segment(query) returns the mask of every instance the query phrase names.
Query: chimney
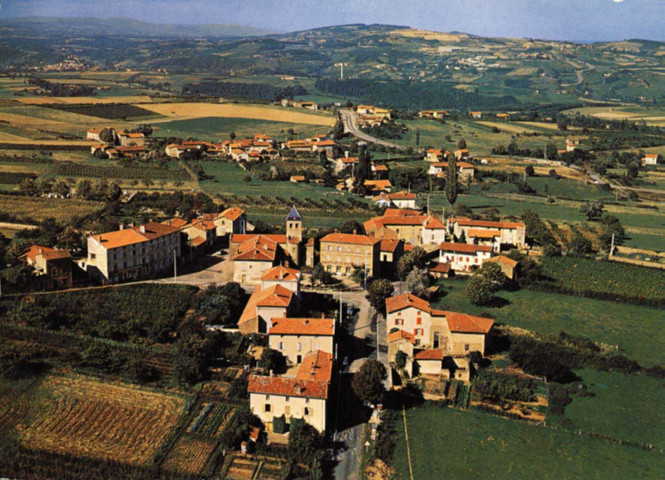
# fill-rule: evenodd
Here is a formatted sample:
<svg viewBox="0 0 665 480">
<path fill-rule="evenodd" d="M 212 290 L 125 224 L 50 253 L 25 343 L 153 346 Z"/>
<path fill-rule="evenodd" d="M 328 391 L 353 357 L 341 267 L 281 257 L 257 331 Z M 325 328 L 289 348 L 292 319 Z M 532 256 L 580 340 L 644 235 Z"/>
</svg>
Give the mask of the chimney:
<svg viewBox="0 0 665 480">
<path fill-rule="evenodd" d="M 141 225 L 139 228 L 141 233 L 145 233 L 146 232 L 145 225 Z"/>
<path fill-rule="evenodd" d="M 353 229 L 353 233 L 354 235 L 357 234 L 357 229 Z"/>
<path fill-rule="evenodd" d="M 124 230 L 124 223 L 120 223 L 119 226 L 119 230 Z"/>
<path fill-rule="evenodd" d="M 347 151 L 349 150 L 345 151 L 345 158 L 349 158 L 349 151 Z"/>
<path fill-rule="evenodd" d="M 269 373 L 270 377 L 273 377 L 273 370 L 271 369 L 270 368 Z"/>
</svg>

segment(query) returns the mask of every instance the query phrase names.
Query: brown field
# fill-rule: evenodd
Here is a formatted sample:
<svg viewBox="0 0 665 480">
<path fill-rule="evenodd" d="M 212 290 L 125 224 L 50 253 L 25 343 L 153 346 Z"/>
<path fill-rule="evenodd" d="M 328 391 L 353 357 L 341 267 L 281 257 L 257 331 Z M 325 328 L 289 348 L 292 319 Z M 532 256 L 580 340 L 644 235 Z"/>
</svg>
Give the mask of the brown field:
<svg viewBox="0 0 665 480">
<path fill-rule="evenodd" d="M 212 117 L 260 119 L 266 121 L 274 121 L 314 125 L 332 126 L 335 122 L 335 117 L 308 113 L 289 108 L 223 104 L 195 103 L 173 103 L 166 104 L 136 105 L 143 108 L 168 117 L 164 122 L 172 121 L 175 117 L 179 120 Z M 152 121 L 153 125 L 161 121 Z"/>
<path fill-rule="evenodd" d="M 228 470 L 225 478 L 229 480 L 250 480 L 253 476 L 253 474 L 259 462 L 255 459 L 234 457 Z"/>
<path fill-rule="evenodd" d="M 84 140 L 42 140 L 23 139 L 19 140 L 3 140 L 3 143 L 19 145 L 23 145 L 27 144 L 31 146 L 41 147 L 58 146 L 71 146 L 73 147 L 90 146 L 94 145 L 96 142 Z"/>
<path fill-rule="evenodd" d="M 162 465 L 165 470 L 197 475 L 201 474 L 214 451 L 217 445 L 215 440 L 192 435 L 183 435 L 169 453 Z"/>
<path fill-rule="evenodd" d="M 17 99 L 22 103 L 36 105 L 62 103 L 60 104 L 100 104 L 123 103 L 151 103 L 152 99 L 148 96 L 136 95 L 138 96 L 93 97 L 25 97 Z"/>
<path fill-rule="evenodd" d="M 62 377 L 53 375 L 44 378 L 18 398 L 4 398 L 0 405 L 0 425 L 7 425 L 9 416 L 21 444 L 28 448 L 75 455 L 98 459 L 114 460 L 137 465 L 146 464 L 153 456 L 177 423 L 184 409 L 185 399 L 178 396 L 152 392 L 121 383 L 104 383 L 86 376 Z"/>
<path fill-rule="evenodd" d="M 473 122 L 478 124 L 490 127 L 496 127 L 503 131 L 514 133 L 531 133 L 533 130 L 527 127 L 518 124 L 516 125 L 508 123 L 499 122 L 483 121 Z"/>
<path fill-rule="evenodd" d="M 441 33 L 432 31 L 413 29 L 401 29 L 393 31 L 392 33 L 405 37 L 420 38 L 427 40 L 435 40 L 441 42 L 458 42 L 469 37 L 464 34 Z"/>
<path fill-rule="evenodd" d="M 79 217 L 88 215 L 103 207 L 103 203 L 99 202 L 85 201 L 81 200 L 15 196 L 5 195 L 0 195 L 0 211 L 13 214 L 20 218 L 24 217 L 39 221 L 43 221 L 48 218 L 55 218 L 56 221 L 69 222 L 75 217 Z"/>
</svg>

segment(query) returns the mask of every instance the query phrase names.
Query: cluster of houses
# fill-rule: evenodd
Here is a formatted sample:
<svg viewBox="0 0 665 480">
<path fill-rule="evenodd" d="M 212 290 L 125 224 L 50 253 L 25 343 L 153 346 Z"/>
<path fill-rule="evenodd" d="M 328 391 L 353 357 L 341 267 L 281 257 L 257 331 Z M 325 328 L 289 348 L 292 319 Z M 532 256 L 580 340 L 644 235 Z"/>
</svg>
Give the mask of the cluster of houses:
<svg viewBox="0 0 665 480">
<path fill-rule="evenodd" d="M 359 126 L 370 126 L 380 125 L 386 121 L 392 119 L 392 110 L 370 105 L 356 105 L 356 112 L 358 119 Z"/>
<path fill-rule="evenodd" d="M 95 154 L 100 151 L 104 152 L 110 158 L 115 159 L 123 157 L 133 158 L 146 153 L 146 139 L 143 133 L 121 131 L 117 131 L 111 127 L 95 127 L 87 130 L 86 138 L 93 141 L 100 142 L 91 146 L 91 154 Z M 103 130 L 107 130 L 111 137 L 103 140 L 100 135 Z"/>
<path fill-rule="evenodd" d="M 315 111 L 320 109 L 317 103 L 309 101 L 285 99 L 287 98 L 281 100 L 281 106 L 286 107 L 301 108 Z"/>
</svg>

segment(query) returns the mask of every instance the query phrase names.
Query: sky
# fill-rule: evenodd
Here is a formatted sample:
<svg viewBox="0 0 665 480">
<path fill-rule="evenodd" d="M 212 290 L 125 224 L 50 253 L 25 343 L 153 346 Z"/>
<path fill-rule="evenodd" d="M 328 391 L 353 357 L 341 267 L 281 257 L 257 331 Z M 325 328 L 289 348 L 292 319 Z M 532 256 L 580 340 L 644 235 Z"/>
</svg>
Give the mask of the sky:
<svg viewBox="0 0 665 480">
<path fill-rule="evenodd" d="M 91 17 L 128 17 L 153 23 L 186 24 L 234 23 L 283 32 L 302 30 L 325 26 L 355 23 L 376 23 L 398 25 L 445 32 L 456 31 L 491 37 L 514 37 L 577 41 L 608 41 L 635 38 L 665 41 L 665 0 L 120 0 L 0 0 L 0 18 L 30 16 Z"/>
</svg>

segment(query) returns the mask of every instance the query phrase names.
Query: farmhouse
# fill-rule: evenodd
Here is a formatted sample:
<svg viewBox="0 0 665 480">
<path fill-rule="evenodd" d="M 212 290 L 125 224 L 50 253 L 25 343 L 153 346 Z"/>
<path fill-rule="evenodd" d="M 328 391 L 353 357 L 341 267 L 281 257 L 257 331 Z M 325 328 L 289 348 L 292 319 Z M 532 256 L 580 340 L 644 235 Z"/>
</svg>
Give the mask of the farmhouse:
<svg viewBox="0 0 665 480">
<path fill-rule="evenodd" d="M 440 119 L 445 118 L 450 116 L 449 112 L 448 112 L 444 110 L 426 110 L 418 112 L 418 116 L 421 118 L 430 119 Z"/>
<path fill-rule="evenodd" d="M 491 243 L 497 251 L 507 246 L 514 246 L 518 248 L 525 248 L 526 244 L 526 237 L 525 224 L 521 222 L 498 222 L 479 220 L 474 220 L 464 217 L 448 219 L 448 226 L 453 229 L 453 234 L 459 239 L 464 232 L 467 243 L 475 243 L 485 236 L 485 240 L 489 235 L 493 235 Z M 497 231 L 499 236 L 495 237 Z"/>
<path fill-rule="evenodd" d="M 279 285 L 295 293 L 296 297 L 300 299 L 300 289 L 301 271 L 297 269 L 289 268 L 279 265 L 268 270 L 262 275 L 260 283 L 261 289 L 267 289 L 275 285 Z"/>
<path fill-rule="evenodd" d="M 38 245 L 33 245 L 25 251 L 18 259 L 33 267 L 34 271 L 43 281 L 43 285 L 45 289 L 49 290 L 71 288 L 73 286 L 72 269 L 72 258 L 68 251 L 64 250 L 58 250 Z"/>
<path fill-rule="evenodd" d="M 203 220 L 212 221 L 216 227 L 216 236 L 219 238 L 229 235 L 236 234 L 244 234 L 246 230 L 246 215 L 244 210 L 238 207 L 231 207 L 218 214 L 203 214 Z"/>
<path fill-rule="evenodd" d="M 439 246 L 439 263 L 449 263 L 454 271 L 470 272 L 479 267 L 488 259 L 492 256 L 493 247 L 487 246 L 461 243 L 442 242 Z"/>
<path fill-rule="evenodd" d="M 322 351 L 332 355 L 334 352 L 335 320 L 326 318 L 273 318 L 268 332 L 269 338 L 269 348 L 279 351 L 285 356 L 290 364 L 298 365 L 302 363 L 304 357 L 317 351 Z"/>
<path fill-rule="evenodd" d="M 373 202 L 386 207 L 394 207 L 408 209 L 416 209 L 416 195 L 405 191 L 400 192 L 392 193 L 382 193 L 378 196 L 372 198 Z"/>
<path fill-rule="evenodd" d="M 412 360 L 417 363 L 422 374 L 449 375 L 457 370 L 461 370 L 459 377 L 464 380 L 469 380 L 468 364 L 463 361 L 456 362 L 452 359 L 466 357 L 475 351 L 485 355 L 488 335 L 494 323 L 492 319 L 448 311 L 432 309 L 429 302 L 409 293 L 406 293 L 386 299 L 387 329 L 393 332 L 388 334 L 389 354 L 392 361 L 398 350 L 402 351 Z"/>
<path fill-rule="evenodd" d="M 351 234 L 333 233 L 323 237 L 320 241 L 320 262 L 328 272 L 337 275 L 350 275 L 354 269 L 359 269 L 366 268 L 368 276 L 373 276 L 378 274 L 379 269 L 380 247 L 380 239 L 365 235 Z"/>
<path fill-rule="evenodd" d="M 459 181 L 465 183 L 474 179 L 475 170 L 473 164 L 466 162 L 457 162 L 456 165 Z M 439 178 L 445 178 L 446 173 L 448 166 L 448 162 L 436 162 L 431 164 L 428 170 L 428 174 L 436 176 Z"/>
<path fill-rule="evenodd" d="M 429 148 L 426 154 L 425 160 L 434 163 L 441 162 L 444 158 L 448 152 L 445 152 L 441 149 Z"/>
<path fill-rule="evenodd" d="M 504 255 L 499 255 L 485 260 L 485 262 L 495 263 L 498 264 L 505 276 L 509 279 L 514 280 L 516 276 L 517 272 L 518 262 Z"/>
<path fill-rule="evenodd" d="M 354 168 L 358 162 L 358 157 L 352 157 L 344 156 L 346 157 L 341 157 L 334 160 L 333 161 L 335 173 L 338 173 L 348 167 Z"/>
<path fill-rule="evenodd" d="M 159 223 L 151 222 L 140 226 L 125 229 L 121 226 L 120 230 L 92 236 L 87 238 L 88 254 L 85 269 L 92 278 L 105 284 L 134 280 L 172 269 L 175 261 L 182 256 L 180 229 Z"/>
<path fill-rule="evenodd" d="M 642 158 L 642 162 L 641 162 L 643 166 L 650 165 L 657 165 L 658 163 L 658 159 L 659 155 L 657 154 L 644 154 L 646 155 Z"/>
<path fill-rule="evenodd" d="M 250 395 L 250 410 L 259 417 L 266 426 L 268 432 L 274 431 L 275 419 L 284 417 L 286 424 L 293 418 L 303 419 L 323 434 L 326 429 L 326 423 L 328 400 L 332 378 L 333 364 L 333 358 L 330 354 L 320 351 L 311 354 L 304 359 L 295 377 L 249 375 L 248 391 Z"/>
<path fill-rule="evenodd" d="M 436 244 L 445 240 L 446 232 L 446 227 L 441 220 L 429 215 L 423 215 L 416 211 L 399 209 L 387 209 L 382 217 L 374 217 L 364 223 L 364 229 L 369 235 L 376 236 L 383 236 L 382 232 L 386 230 L 391 230 L 396 234 L 396 238 L 412 245 L 431 244 Z"/>
<path fill-rule="evenodd" d="M 264 273 L 269 269 L 277 265 L 286 259 L 286 257 L 279 243 L 268 236 L 262 235 L 252 235 L 251 237 L 239 244 L 232 258 L 234 273 L 233 278 L 235 282 L 244 283 L 259 283 Z"/>
<path fill-rule="evenodd" d="M 145 137 L 143 133 L 131 133 L 124 131 L 117 134 L 117 135 L 120 146 L 124 147 L 137 146 L 145 146 Z"/>
<path fill-rule="evenodd" d="M 365 180 L 364 185 L 370 192 L 375 193 L 386 192 L 390 192 L 392 188 L 392 183 L 388 180 Z"/>
<path fill-rule="evenodd" d="M 482 117 L 482 112 L 480 111 L 474 111 L 469 113 L 472 118 L 477 119 L 481 119 Z"/>
</svg>

